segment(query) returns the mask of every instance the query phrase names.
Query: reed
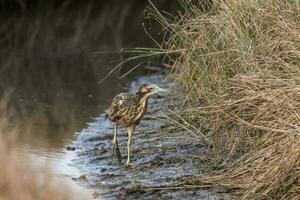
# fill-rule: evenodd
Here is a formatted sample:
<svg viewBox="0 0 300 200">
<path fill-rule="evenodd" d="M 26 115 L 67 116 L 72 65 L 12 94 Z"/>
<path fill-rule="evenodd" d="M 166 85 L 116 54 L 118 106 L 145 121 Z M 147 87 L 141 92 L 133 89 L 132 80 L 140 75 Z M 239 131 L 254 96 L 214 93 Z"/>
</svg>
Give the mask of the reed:
<svg viewBox="0 0 300 200">
<path fill-rule="evenodd" d="M 209 5 L 205 11 L 189 1 L 181 1 L 185 11 L 172 19 L 166 17 L 158 10 L 152 7 L 152 16 L 163 25 L 166 36 L 162 48 L 171 51 L 176 51 L 176 55 L 168 55 L 174 67 L 172 76 L 181 86 L 186 95 L 185 109 L 180 113 L 184 120 L 195 127 L 200 127 L 204 120 L 211 131 L 207 135 L 213 144 L 211 157 L 222 169 L 209 176 L 202 176 L 187 180 L 186 184 L 208 184 L 219 185 L 229 188 L 242 199 L 300 199 L 300 50 L 300 2 L 296 0 L 281 1 L 277 0 L 254 1 L 242 0 L 223 0 L 219 1 L 204 1 Z"/>
</svg>

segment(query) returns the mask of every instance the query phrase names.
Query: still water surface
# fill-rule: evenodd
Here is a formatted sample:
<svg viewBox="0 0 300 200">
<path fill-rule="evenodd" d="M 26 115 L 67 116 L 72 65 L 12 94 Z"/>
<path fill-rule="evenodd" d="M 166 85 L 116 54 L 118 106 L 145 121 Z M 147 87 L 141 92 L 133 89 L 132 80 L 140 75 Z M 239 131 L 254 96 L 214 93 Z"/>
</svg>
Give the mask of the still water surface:
<svg viewBox="0 0 300 200">
<path fill-rule="evenodd" d="M 22 153 L 28 153 L 35 167 L 47 166 L 59 177 L 73 185 L 78 190 L 84 190 L 70 180 L 81 175 L 79 171 L 70 165 L 71 160 L 76 156 L 75 152 L 67 151 L 66 147 L 72 143 L 76 137 L 76 133 L 86 127 L 88 122 L 90 122 L 108 107 L 113 96 L 126 90 L 131 81 L 141 75 L 151 74 L 153 72 L 139 67 L 138 69 L 121 79 L 118 78 L 142 60 L 126 64 L 116 71 L 103 82 L 98 82 L 117 65 L 124 56 L 120 56 L 119 52 L 120 48 L 147 47 L 153 47 L 153 41 L 145 35 L 143 25 L 145 21 L 144 12 L 148 1 L 144 0 L 119 1 L 95 1 L 81 3 L 76 1 L 68 1 L 64 4 L 30 4 L 20 10 L 18 6 L 12 6 L 0 15 L 1 38 L 0 53 L 0 94 L 10 93 L 10 99 L 9 104 L 13 111 L 13 122 L 20 122 L 27 128 L 22 131 L 21 138 Z M 175 11 L 174 7 L 178 3 L 171 4 L 167 1 L 160 0 L 156 2 L 159 9 Z M 149 32 L 154 32 L 153 37 L 159 37 L 160 27 L 146 21 L 148 25 Z M 112 53 L 97 54 L 97 52 L 107 51 Z"/>
<path fill-rule="evenodd" d="M 70 146 L 75 139 L 78 132 L 87 126 L 87 123 L 93 121 L 93 119 L 101 114 L 105 108 L 109 106 L 110 101 L 114 95 L 120 92 L 126 91 L 128 84 L 140 74 L 148 74 L 152 72 L 144 70 L 134 75 L 129 75 L 125 80 L 118 80 L 116 85 L 116 80 L 108 80 L 105 86 L 94 81 L 88 84 L 95 84 L 94 91 L 90 89 L 90 93 L 86 96 L 82 96 L 79 98 L 86 98 L 86 100 L 82 100 L 85 104 L 71 105 L 73 112 L 69 112 L 67 113 L 73 116 L 66 116 L 66 114 L 61 111 L 61 119 L 46 118 L 42 113 L 40 118 L 35 118 L 34 126 L 31 129 L 32 140 L 26 140 L 23 144 L 23 151 L 28 152 L 34 167 L 40 167 L 42 168 L 46 166 L 58 177 L 70 186 L 76 191 L 79 191 L 91 196 L 93 192 L 92 190 L 79 185 L 72 181 L 72 178 L 77 178 L 82 175 L 79 170 L 71 165 L 72 161 L 76 156 L 76 151 L 68 151 L 66 147 Z M 68 107 L 67 104 L 60 105 L 58 100 L 55 105 L 42 108 L 45 112 L 53 112 L 53 109 L 58 109 L 58 114 L 61 106 Z M 61 92 L 66 96 L 66 91 Z"/>
</svg>

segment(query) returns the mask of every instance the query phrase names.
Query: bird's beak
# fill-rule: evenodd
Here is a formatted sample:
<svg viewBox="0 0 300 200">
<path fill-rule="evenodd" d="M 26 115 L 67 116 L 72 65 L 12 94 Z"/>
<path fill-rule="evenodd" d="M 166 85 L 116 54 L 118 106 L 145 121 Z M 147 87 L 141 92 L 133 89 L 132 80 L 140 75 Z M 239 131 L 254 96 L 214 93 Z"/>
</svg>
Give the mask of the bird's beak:
<svg viewBox="0 0 300 200">
<path fill-rule="evenodd" d="M 156 90 L 154 91 L 159 92 L 166 92 L 168 91 L 162 88 L 158 87 L 154 89 Z"/>
<path fill-rule="evenodd" d="M 157 86 L 154 88 L 154 91 L 155 93 L 160 92 L 166 92 L 168 91 L 164 89 Z"/>
</svg>

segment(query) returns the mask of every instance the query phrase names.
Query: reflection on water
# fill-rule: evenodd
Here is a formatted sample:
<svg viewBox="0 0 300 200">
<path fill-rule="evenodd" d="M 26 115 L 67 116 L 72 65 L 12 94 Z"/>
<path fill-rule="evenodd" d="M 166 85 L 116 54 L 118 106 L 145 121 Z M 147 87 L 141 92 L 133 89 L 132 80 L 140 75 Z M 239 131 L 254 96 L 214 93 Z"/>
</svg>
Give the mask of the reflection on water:
<svg viewBox="0 0 300 200">
<path fill-rule="evenodd" d="M 57 174 L 62 176 L 75 177 L 81 174 L 69 165 L 69 161 L 75 156 L 74 152 L 67 152 L 64 148 L 74 140 L 74 133 L 84 128 L 88 122 L 101 113 L 109 104 L 113 96 L 126 88 L 132 79 L 142 74 L 144 75 L 152 72 L 144 69 L 138 69 L 124 78 L 119 80 L 119 76 L 128 70 L 130 66 L 125 65 L 114 73 L 102 83 L 98 83 L 120 60 L 120 55 L 115 53 L 94 54 L 95 51 L 117 51 L 122 47 L 135 47 L 139 46 L 150 47 L 153 43 L 144 33 L 142 25 L 144 10 L 148 1 L 134 0 L 126 1 L 89 1 L 89 3 L 80 3 L 76 1 L 61 1 L 61 3 L 50 1 L 46 4 L 41 1 L 29 1 L 27 5 L 22 0 L 14 3 L 0 2 L 0 37 L 0 95 L 9 92 L 10 96 L 9 108 L 13 110 L 13 116 L 10 123 L 21 123 L 25 128 L 20 136 L 25 152 L 29 152 L 35 166 L 48 166 Z M 158 7 L 167 9 L 173 7 L 166 1 L 161 0 L 156 3 Z M 158 28 L 151 24 L 148 28 L 155 32 Z"/>
<path fill-rule="evenodd" d="M 33 149 L 30 154 L 30 158 L 32 161 L 33 167 L 39 168 L 43 168 L 46 166 L 56 175 L 59 177 L 63 177 L 62 181 L 68 185 L 75 191 L 80 191 L 81 194 L 87 196 L 91 196 L 92 194 L 92 190 L 87 189 L 80 186 L 73 181 L 72 182 L 72 178 L 76 177 L 80 177 L 81 174 L 77 168 L 70 166 L 70 161 L 76 157 L 76 153 L 74 152 L 67 151 L 63 148 L 59 148 L 54 151 L 40 151 L 40 148 L 38 152 L 37 153 L 37 149 Z"/>
<path fill-rule="evenodd" d="M 96 116 L 109 105 L 111 98 L 117 93 L 123 90 L 132 79 L 141 74 L 152 73 L 140 68 L 122 79 L 117 79 L 136 63 L 123 66 L 100 84 L 98 83 L 120 60 L 120 55 L 116 53 L 95 54 L 96 51 L 117 51 L 122 47 L 133 47 L 142 46 L 150 47 L 154 44 L 145 34 L 142 26 L 144 9 L 147 1 L 128 0 L 119 2 L 103 1 L 91 1 L 82 5 L 75 1 L 65 1 L 65 4 L 49 3 L 47 5 L 30 3 L 25 7 L 21 5 L 22 11 L 17 7 L 15 12 L 9 13 L 4 12 L 0 13 L 0 23 L 2 27 L 0 31 L 1 38 L 0 43 L 0 93 L 10 90 L 11 106 L 16 110 L 14 119 L 33 125 L 33 135 L 41 140 L 35 145 L 46 144 L 55 148 L 64 146 L 64 142 L 72 140 L 74 132 L 82 129 L 87 121 Z M 159 1 L 158 6 L 165 7 L 171 7 L 164 1 Z M 155 25 L 149 25 L 149 29 L 155 29 Z M 7 14 L 11 14 L 8 21 Z"/>
</svg>

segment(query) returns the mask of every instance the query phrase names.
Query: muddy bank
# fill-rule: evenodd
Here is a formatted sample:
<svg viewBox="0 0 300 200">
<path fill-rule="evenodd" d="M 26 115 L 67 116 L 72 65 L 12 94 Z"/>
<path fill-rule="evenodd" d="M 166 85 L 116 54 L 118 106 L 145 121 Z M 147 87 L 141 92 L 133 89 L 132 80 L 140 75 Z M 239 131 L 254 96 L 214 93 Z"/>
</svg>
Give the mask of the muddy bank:
<svg viewBox="0 0 300 200">
<path fill-rule="evenodd" d="M 159 187 L 174 185 L 180 178 L 203 173 L 203 169 L 201 169 L 201 155 L 205 155 L 206 147 L 198 141 L 189 139 L 191 137 L 190 133 L 183 131 L 169 131 L 165 128 L 168 122 L 154 118 L 163 112 L 167 112 L 168 108 L 173 106 L 174 102 L 169 100 L 164 96 L 156 96 L 149 101 L 148 111 L 138 127 L 137 131 L 133 137 L 133 154 L 132 161 L 134 165 L 131 169 L 123 167 L 126 160 L 127 150 L 126 146 L 127 138 L 127 133 L 125 129 L 120 129 L 119 134 L 119 144 L 123 157 L 123 164 L 120 164 L 117 159 L 112 157 L 112 147 L 111 142 L 113 134 L 113 127 L 110 122 L 105 120 L 104 115 L 100 115 L 94 122 L 88 124 L 87 128 L 78 133 L 78 138 L 73 144 L 76 149 L 77 154 L 77 158 L 73 160 L 73 165 L 80 169 L 83 175 L 75 180 L 82 184 L 95 189 L 94 198 L 105 199 L 222 199 L 215 192 L 203 189 L 180 190 L 160 189 L 156 189 Z M 171 84 L 163 81 L 163 75 L 153 75 L 146 77 L 142 77 L 131 84 L 131 92 L 135 91 L 140 84 L 147 82 L 154 83 L 168 89 L 172 88 Z"/>
</svg>

